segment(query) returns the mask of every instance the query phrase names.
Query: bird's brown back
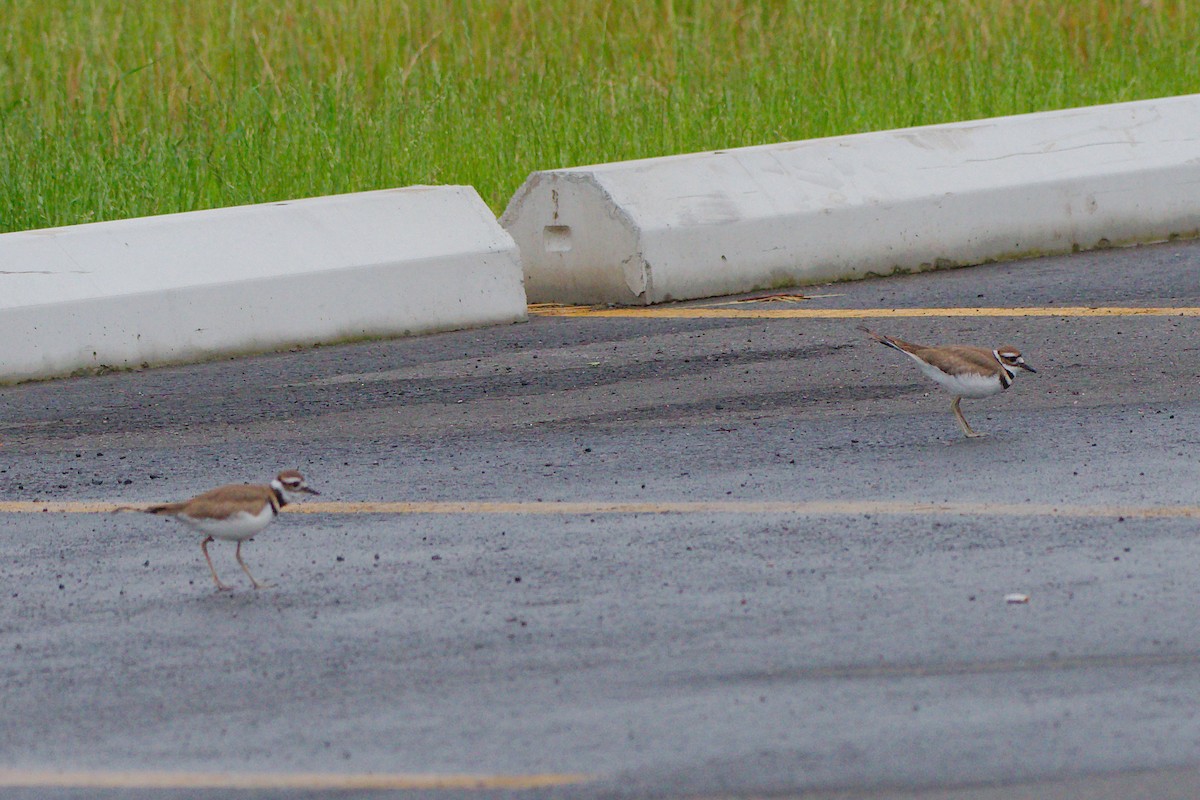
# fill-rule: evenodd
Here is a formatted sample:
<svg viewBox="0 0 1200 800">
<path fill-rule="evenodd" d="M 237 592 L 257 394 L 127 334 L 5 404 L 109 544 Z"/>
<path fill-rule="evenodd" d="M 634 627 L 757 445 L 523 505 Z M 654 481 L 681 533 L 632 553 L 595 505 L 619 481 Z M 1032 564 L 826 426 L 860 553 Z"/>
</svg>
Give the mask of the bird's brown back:
<svg viewBox="0 0 1200 800">
<path fill-rule="evenodd" d="M 157 505 L 146 509 L 147 513 L 163 515 L 177 515 L 185 512 L 188 516 L 200 518 L 224 517 L 239 510 L 246 510 L 253 514 L 261 510 L 264 504 L 273 503 L 274 493 L 270 486 L 262 485 L 237 484 L 219 487 L 201 494 L 187 501 Z"/>
<path fill-rule="evenodd" d="M 969 346 L 953 345 L 940 347 L 929 347 L 917 346 L 908 352 L 946 373 L 952 375 L 973 372 L 993 373 L 1003 369 L 993 352 L 984 348 Z"/>
</svg>

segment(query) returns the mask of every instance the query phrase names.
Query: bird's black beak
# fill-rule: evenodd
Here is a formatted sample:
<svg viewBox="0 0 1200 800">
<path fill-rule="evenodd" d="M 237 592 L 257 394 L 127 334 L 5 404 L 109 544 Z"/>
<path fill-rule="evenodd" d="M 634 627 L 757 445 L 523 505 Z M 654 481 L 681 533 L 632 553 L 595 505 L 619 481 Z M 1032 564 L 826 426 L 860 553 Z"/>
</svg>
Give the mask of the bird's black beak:
<svg viewBox="0 0 1200 800">
<path fill-rule="evenodd" d="M 1037 373 L 1037 370 L 1025 363 L 1021 362 L 1016 365 L 1021 368 L 1032 373 Z"/>
<path fill-rule="evenodd" d="M 303 486 L 299 491 L 312 495 L 319 496 L 319 492 L 307 486 Z"/>
</svg>

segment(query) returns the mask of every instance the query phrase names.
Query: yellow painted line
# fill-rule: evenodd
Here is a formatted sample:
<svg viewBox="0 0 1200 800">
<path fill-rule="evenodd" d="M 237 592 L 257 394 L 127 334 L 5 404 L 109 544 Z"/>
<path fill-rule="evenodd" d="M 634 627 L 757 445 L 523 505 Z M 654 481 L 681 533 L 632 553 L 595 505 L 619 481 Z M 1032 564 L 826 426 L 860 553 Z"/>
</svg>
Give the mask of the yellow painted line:
<svg viewBox="0 0 1200 800">
<path fill-rule="evenodd" d="M 681 307 L 672 306 L 601 308 L 586 306 L 530 306 L 529 314 L 551 317 L 621 317 L 683 319 L 846 319 L 932 317 L 1084 317 L 1149 316 L 1200 317 L 1200 307 L 1116 307 L 1112 306 L 1090 307 L 964 307 L 930 308 L 804 309 Z"/>
<path fill-rule="evenodd" d="M 619 515 L 642 514 L 774 514 L 814 516 L 899 515 L 1036 516 L 1096 518 L 1110 517 L 1145 518 L 1200 518 L 1200 506 L 1190 505 L 1164 506 L 1134 506 L 967 502 L 849 501 L 729 501 L 606 502 L 602 501 L 485 501 L 311 502 L 289 505 L 283 510 L 288 513 L 345 515 L 360 514 L 502 515 L 546 515 L 569 516 L 608 514 Z M 92 501 L 60 501 L 56 502 L 0 501 L 0 514 L 68 513 L 72 514 L 107 513 L 118 509 L 118 504 Z M 149 504 L 130 504 L 138 509 Z"/>
<path fill-rule="evenodd" d="M 115 511 L 120 505 L 115 503 L 95 501 L 67 501 L 49 502 L 27 501 L 0 502 L 0 513 L 71 513 L 75 514 L 94 513 L 109 513 Z M 142 504 L 134 503 L 127 506 L 137 509 L 150 505 L 149 503 Z"/>
<path fill-rule="evenodd" d="M 1040 504 L 960 503 L 931 503 L 888 501 L 693 501 L 667 502 L 615 502 L 569 501 L 535 502 L 476 501 L 472 502 L 414 502 L 310 503 L 288 506 L 285 510 L 296 513 L 315 514 L 465 514 L 488 515 L 557 515 L 570 516 L 604 514 L 773 514 L 819 516 L 823 515 L 838 516 L 870 514 L 891 515 L 932 515 L 1114 517 L 1149 518 L 1200 517 L 1200 506 L 1121 507 L 1117 506 L 1083 506 Z"/>
<path fill-rule="evenodd" d="M 593 780 L 593 776 L 569 773 L 557 774 L 553 773 L 522 775 L 391 774 L 377 773 L 351 774 L 325 773 L 243 773 L 168 771 L 75 771 L 0 769 L 0 787 L 11 788 L 142 789 L 337 790 L 501 789 L 518 790 L 570 785 Z"/>
</svg>

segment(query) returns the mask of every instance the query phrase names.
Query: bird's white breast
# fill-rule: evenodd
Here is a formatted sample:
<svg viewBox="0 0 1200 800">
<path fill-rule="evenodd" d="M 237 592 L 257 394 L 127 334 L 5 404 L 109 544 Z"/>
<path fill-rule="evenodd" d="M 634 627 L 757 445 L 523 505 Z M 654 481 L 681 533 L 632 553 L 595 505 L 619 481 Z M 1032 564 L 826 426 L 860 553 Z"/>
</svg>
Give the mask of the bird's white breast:
<svg viewBox="0 0 1200 800">
<path fill-rule="evenodd" d="M 932 366 L 918 360 L 918 364 L 925 375 L 936 382 L 951 394 L 966 398 L 980 398 L 990 396 L 1001 392 L 1004 387 L 998 375 L 994 374 L 985 376 L 972 373 L 961 373 L 954 375 L 948 374 Z"/>
<path fill-rule="evenodd" d="M 216 539 L 233 540 L 244 540 L 253 536 L 265 528 L 274 519 L 274 512 L 270 503 L 264 503 L 262 508 L 256 515 L 246 511 L 238 511 L 225 518 L 193 517 L 183 514 L 178 515 L 180 519 L 201 532 Z"/>
</svg>

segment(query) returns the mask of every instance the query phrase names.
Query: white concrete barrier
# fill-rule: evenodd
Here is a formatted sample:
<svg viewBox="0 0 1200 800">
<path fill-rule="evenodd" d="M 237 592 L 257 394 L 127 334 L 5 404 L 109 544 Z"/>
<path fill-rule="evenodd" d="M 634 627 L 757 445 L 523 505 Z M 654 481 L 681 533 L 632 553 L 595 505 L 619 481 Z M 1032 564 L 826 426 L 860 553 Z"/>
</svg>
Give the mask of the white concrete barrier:
<svg viewBox="0 0 1200 800">
<path fill-rule="evenodd" d="M 525 320 L 527 314 L 517 247 L 472 187 L 447 186 L 406 188 L 12 233 L 0 235 L 0 382 L 47 377 L 106 366 L 117 368 L 191 361 L 223 354 L 259 352 L 290 346 L 457 329 Z"/>
<path fill-rule="evenodd" d="M 500 221 L 520 247 L 531 302 L 645 304 L 889 273 L 1196 235 L 1200 226 L 1200 95 L 1171 98 L 534 173 L 512 199 Z"/>
</svg>

